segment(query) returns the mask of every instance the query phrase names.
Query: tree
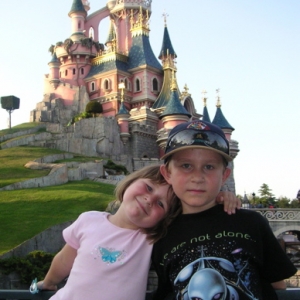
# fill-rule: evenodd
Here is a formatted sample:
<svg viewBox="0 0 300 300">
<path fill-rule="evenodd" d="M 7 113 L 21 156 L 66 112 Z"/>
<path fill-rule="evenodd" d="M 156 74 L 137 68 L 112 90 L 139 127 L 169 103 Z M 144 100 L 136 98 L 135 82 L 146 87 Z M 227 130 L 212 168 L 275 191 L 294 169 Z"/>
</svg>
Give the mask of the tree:
<svg viewBox="0 0 300 300">
<path fill-rule="evenodd" d="M 276 206 L 279 208 L 289 208 L 290 206 L 290 199 L 287 198 L 287 197 L 283 197 L 277 200 L 279 201 L 276 202 Z"/>
<path fill-rule="evenodd" d="M 95 114 L 102 113 L 103 111 L 103 109 L 101 103 L 100 103 L 96 101 L 91 101 L 87 103 L 85 111 L 88 113 L 94 114 L 92 115 L 95 116 Z"/>
<path fill-rule="evenodd" d="M 275 202 L 275 198 L 273 194 L 270 192 L 272 191 L 267 184 L 263 183 L 258 192 L 260 193 L 261 197 L 261 201 L 265 206 L 269 206 L 271 203 L 274 207 Z"/>
<path fill-rule="evenodd" d="M 16 97 L 11 95 L 12 96 L 4 96 L 0 98 L 1 102 L 1 107 L 6 110 L 9 114 L 9 128 L 11 128 L 11 114 L 15 109 L 19 109 L 20 103 L 20 99 Z"/>
</svg>

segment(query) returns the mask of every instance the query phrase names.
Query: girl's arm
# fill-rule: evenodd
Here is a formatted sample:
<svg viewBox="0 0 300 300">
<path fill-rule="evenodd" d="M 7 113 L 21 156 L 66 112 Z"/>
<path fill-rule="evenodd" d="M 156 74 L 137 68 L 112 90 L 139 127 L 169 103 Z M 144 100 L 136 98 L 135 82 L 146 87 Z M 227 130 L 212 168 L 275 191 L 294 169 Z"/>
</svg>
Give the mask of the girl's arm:
<svg viewBox="0 0 300 300">
<path fill-rule="evenodd" d="M 284 280 L 282 280 L 280 281 L 271 283 L 272 287 L 275 289 L 286 289 L 286 284 Z"/>
<path fill-rule="evenodd" d="M 77 250 L 66 244 L 58 254 L 54 257 L 49 270 L 45 277 L 43 281 L 38 282 L 38 285 L 37 283 L 39 289 L 48 290 L 57 290 L 57 284 L 64 280 L 70 273 L 74 261 L 77 255 Z"/>
<path fill-rule="evenodd" d="M 241 208 L 241 202 L 232 192 L 228 191 L 220 191 L 218 195 L 217 194 L 216 202 L 220 204 L 224 204 L 224 211 L 228 213 L 229 214 L 234 214 L 236 210 Z"/>
</svg>

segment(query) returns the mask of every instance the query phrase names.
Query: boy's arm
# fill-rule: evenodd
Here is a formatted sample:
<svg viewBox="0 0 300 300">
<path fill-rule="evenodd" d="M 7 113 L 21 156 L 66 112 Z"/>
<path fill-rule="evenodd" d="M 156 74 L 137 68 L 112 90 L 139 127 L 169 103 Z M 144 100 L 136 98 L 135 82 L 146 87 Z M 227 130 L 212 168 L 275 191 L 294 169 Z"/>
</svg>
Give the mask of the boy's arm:
<svg viewBox="0 0 300 300">
<path fill-rule="evenodd" d="M 70 273 L 74 261 L 77 255 L 77 250 L 66 244 L 59 253 L 56 254 L 51 264 L 50 268 L 43 281 L 42 282 L 38 282 L 38 288 L 46 290 L 57 290 L 57 284 L 64 280 Z"/>
<path fill-rule="evenodd" d="M 286 284 L 284 280 L 282 280 L 280 281 L 271 283 L 271 284 L 273 288 L 279 290 L 279 289 L 283 290 L 281 289 L 286 289 Z"/>
<path fill-rule="evenodd" d="M 236 210 L 241 208 L 241 203 L 240 199 L 235 196 L 232 192 L 228 191 L 220 191 L 218 195 L 217 194 L 216 202 L 224 205 L 224 211 L 228 213 L 229 214 L 234 214 Z"/>
</svg>

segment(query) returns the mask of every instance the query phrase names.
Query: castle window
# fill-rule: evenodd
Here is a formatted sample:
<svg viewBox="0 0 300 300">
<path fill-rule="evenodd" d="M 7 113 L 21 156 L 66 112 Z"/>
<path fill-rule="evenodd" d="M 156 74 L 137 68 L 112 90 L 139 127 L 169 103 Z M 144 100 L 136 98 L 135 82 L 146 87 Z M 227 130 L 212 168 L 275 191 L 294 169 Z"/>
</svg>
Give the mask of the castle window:
<svg viewBox="0 0 300 300">
<path fill-rule="evenodd" d="M 59 73 L 59 78 L 61 78 L 61 70 Z"/>
<path fill-rule="evenodd" d="M 152 81 L 152 90 L 154 91 L 158 91 L 158 82 L 157 78 L 154 78 Z"/>
<path fill-rule="evenodd" d="M 84 68 L 81 68 L 81 74 L 84 75 Z"/>
<path fill-rule="evenodd" d="M 89 37 L 93 39 L 94 39 L 94 29 L 91 27 L 89 30 Z"/>
<path fill-rule="evenodd" d="M 65 70 L 65 76 L 68 76 L 68 70 Z"/>
<path fill-rule="evenodd" d="M 104 88 L 105 90 L 109 90 L 110 88 L 110 83 L 108 79 L 105 79 L 104 82 Z"/>
<path fill-rule="evenodd" d="M 78 29 L 81 29 L 81 22 L 78 22 Z"/>
<path fill-rule="evenodd" d="M 137 92 L 141 91 L 140 80 L 137 78 L 135 81 L 135 91 Z"/>
<path fill-rule="evenodd" d="M 124 80 L 125 89 L 129 90 L 128 89 L 128 80 L 126 77 Z"/>
<path fill-rule="evenodd" d="M 93 81 L 91 84 L 91 91 L 95 91 L 95 83 Z"/>
<path fill-rule="evenodd" d="M 73 75 L 77 74 L 76 73 L 76 69 L 74 67 L 73 69 Z"/>
</svg>

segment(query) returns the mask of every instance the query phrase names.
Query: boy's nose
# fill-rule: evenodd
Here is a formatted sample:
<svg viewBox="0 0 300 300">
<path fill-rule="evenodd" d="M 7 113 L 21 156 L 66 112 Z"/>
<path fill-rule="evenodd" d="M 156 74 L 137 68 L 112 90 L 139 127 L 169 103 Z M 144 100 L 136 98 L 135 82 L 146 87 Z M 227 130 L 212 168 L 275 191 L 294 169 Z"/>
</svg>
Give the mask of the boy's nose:
<svg viewBox="0 0 300 300">
<path fill-rule="evenodd" d="M 204 175 L 202 171 L 200 170 L 195 170 L 192 175 L 192 181 L 197 182 L 202 182 L 204 179 Z"/>
</svg>

